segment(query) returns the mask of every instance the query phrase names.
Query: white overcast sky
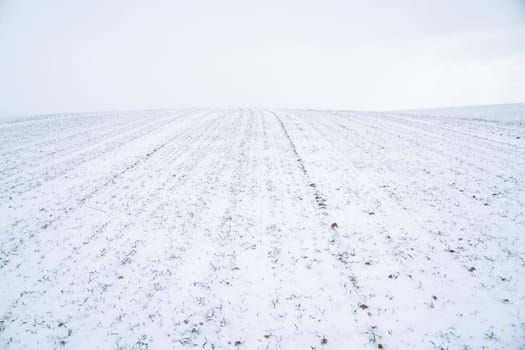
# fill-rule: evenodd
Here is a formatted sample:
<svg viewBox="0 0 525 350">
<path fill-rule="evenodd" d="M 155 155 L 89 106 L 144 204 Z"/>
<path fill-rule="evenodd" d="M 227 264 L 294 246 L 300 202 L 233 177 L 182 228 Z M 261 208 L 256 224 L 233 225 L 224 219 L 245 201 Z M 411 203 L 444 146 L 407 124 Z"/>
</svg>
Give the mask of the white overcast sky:
<svg viewBox="0 0 525 350">
<path fill-rule="evenodd" d="M 243 0 L 127 1 L 109 0 L 0 0 L 0 115 L 154 108 L 251 106 L 350 109 L 391 109 L 515 102 L 525 102 L 525 0 L 435 0 L 431 1 L 278 0 L 253 1 Z"/>
</svg>

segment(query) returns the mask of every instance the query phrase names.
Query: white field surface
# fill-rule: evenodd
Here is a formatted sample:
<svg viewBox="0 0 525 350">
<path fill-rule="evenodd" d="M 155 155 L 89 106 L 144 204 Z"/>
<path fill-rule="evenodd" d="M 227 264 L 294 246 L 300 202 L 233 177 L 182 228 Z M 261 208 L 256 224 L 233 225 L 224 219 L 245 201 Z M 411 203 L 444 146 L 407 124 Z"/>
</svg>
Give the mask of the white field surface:
<svg viewBox="0 0 525 350">
<path fill-rule="evenodd" d="M 0 349 L 474 349 L 525 349 L 525 124 L 478 118 L 483 108 L 459 115 L 400 113 L 330 112 L 326 111 L 214 110 L 158 111 L 56 115 L 0 122 Z"/>
</svg>

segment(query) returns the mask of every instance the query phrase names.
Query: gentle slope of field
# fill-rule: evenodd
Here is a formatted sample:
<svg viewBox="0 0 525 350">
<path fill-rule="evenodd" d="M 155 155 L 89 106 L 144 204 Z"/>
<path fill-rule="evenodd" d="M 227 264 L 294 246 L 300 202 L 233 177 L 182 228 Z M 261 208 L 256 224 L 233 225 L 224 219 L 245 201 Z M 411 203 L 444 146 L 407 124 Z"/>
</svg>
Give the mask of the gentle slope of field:
<svg viewBox="0 0 525 350">
<path fill-rule="evenodd" d="M 520 349 L 525 342 L 525 124 L 500 121 L 494 117 L 476 119 L 477 112 L 449 114 L 408 112 L 388 113 L 253 109 L 193 110 L 54 115 L 0 122 L 0 349 L 188 349 Z"/>
</svg>

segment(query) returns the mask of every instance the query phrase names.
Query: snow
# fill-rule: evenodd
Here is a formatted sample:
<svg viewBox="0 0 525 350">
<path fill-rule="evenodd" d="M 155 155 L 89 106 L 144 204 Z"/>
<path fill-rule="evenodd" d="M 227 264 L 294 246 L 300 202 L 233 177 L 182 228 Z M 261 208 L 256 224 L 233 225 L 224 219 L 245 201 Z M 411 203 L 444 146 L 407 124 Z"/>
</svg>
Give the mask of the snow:
<svg viewBox="0 0 525 350">
<path fill-rule="evenodd" d="M 426 117 L 448 118 L 484 121 L 499 123 L 525 125 L 525 103 L 512 103 L 514 104 L 491 105 L 472 107 L 473 106 L 459 107 L 452 107 L 404 111 L 403 113 L 407 115 L 413 115 L 419 117 L 423 116 Z"/>
<path fill-rule="evenodd" d="M 51 115 L 0 122 L 0 349 L 180 349 L 197 347 L 207 349 L 524 349 L 525 339 L 525 132 L 523 104 L 433 111 L 373 112 L 243 109 L 196 109 Z"/>
</svg>

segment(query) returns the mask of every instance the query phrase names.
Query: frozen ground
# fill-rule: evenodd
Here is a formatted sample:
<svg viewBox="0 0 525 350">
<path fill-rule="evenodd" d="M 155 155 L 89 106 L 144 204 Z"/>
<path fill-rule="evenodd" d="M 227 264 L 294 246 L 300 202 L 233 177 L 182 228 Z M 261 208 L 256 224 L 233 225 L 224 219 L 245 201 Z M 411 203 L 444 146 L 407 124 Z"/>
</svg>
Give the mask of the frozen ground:
<svg viewBox="0 0 525 350">
<path fill-rule="evenodd" d="M 525 125 L 494 118 L 478 118 L 484 108 L 454 113 L 380 113 L 252 110 L 198 110 L 56 115 L 0 122 L 0 349 L 380 349 L 525 349 Z M 525 112 L 514 105 L 517 114 Z"/>
</svg>

